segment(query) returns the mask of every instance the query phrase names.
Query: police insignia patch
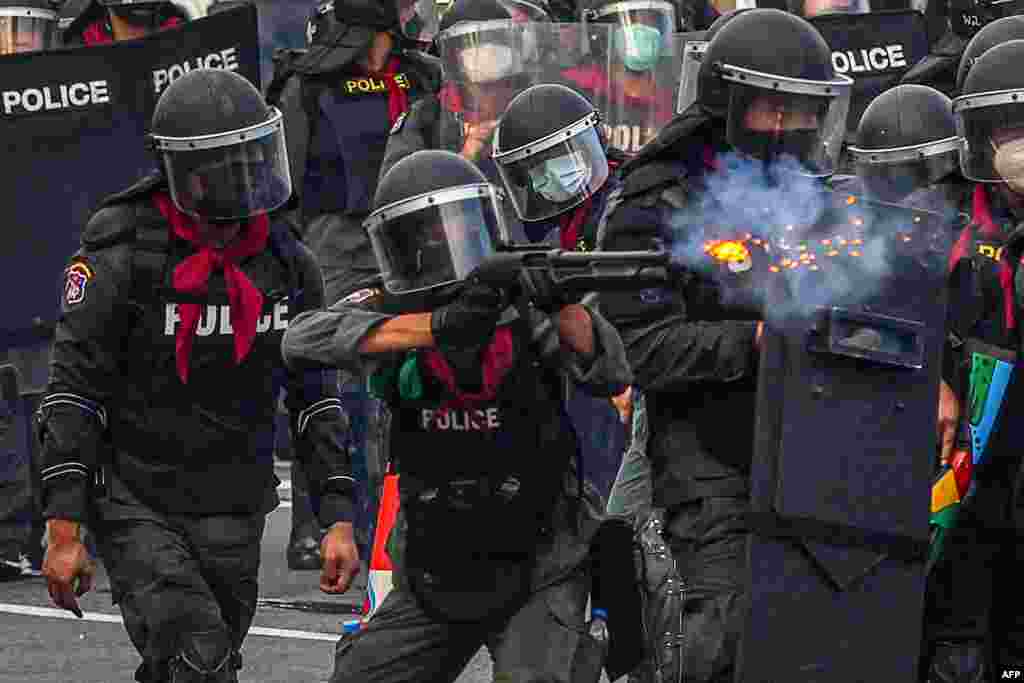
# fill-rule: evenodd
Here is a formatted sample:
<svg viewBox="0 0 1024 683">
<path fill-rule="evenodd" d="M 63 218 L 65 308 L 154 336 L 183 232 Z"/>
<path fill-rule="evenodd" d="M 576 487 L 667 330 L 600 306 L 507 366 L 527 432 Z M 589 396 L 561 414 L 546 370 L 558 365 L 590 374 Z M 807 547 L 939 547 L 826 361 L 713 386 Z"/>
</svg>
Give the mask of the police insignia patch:
<svg viewBox="0 0 1024 683">
<path fill-rule="evenodd" d="M 84 262 L 76 262 L 66 269 L 65 273 L 64 296 L 65 305 L 72 305 L 80 303 L 84 301 L 87 283 L 93 278 L 93 272 Z"/>
<path fill-rule="evenodd" d="M 381 290 L 374 288 L 363 288 L 365 289 L 358 290 L 341 299 L 339 303 L 348 304 L 359 304 L 376 295 L 380 294 Z"/>
<path fill-rule="evenodd" d="M 395 121 L 390 130 L 390 134 L 393 135 L 400 131 L 407 117 L 408 112 L 402 112 Z"/>
</svg>

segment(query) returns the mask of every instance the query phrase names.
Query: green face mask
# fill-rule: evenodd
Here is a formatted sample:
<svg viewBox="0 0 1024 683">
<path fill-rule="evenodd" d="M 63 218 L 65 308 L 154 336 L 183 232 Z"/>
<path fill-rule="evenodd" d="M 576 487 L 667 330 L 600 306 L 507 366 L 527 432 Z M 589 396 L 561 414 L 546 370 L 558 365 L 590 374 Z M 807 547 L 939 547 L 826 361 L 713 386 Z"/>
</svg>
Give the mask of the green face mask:
<svg viewBox="0 0 1024 683">
<path fill-rule="evenodd" d="M 612 40 L 613 47 L 618 55 L 622 60 L 628 70 L 642 72 L 651 70 L 659 60 L 662 49 L 662 36 L 661 31 L 654 27 L 643 25 L 634 25 L 627 27 L 616 27 L 613 33 Z"/>
</svg>

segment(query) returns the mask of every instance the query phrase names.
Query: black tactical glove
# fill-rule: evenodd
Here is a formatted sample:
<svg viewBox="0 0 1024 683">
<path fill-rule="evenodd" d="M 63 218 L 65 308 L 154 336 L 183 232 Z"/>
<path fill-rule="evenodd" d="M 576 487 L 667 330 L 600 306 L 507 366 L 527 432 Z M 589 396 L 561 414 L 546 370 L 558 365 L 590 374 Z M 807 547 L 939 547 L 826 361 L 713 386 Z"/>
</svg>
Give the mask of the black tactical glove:
<svg viewBox="0 0 1024 683">
<path fill-rule="evenodd" d="M 476 283 L 468 284 L 461 294 L 452 302 L 432 312 L 431 319 L 431 330 L 436 346 L 440 348 L 468 348 L 484 346 L 490 341 L 498 321 L 506 305 L 505 298 L 502 292 L 487 285 Z"/>
<path fill-rule="evenodd" d="M 528 300 L 532 302 L 537 309 L 547 313 L 554 313 L 570 303 L 574 303 L 578 300 L 568 296 L 555 285 L 548 271 L 537 269 L 523 269 L 520 274 L 520 285 L 524 294 Z"/>
</svg>

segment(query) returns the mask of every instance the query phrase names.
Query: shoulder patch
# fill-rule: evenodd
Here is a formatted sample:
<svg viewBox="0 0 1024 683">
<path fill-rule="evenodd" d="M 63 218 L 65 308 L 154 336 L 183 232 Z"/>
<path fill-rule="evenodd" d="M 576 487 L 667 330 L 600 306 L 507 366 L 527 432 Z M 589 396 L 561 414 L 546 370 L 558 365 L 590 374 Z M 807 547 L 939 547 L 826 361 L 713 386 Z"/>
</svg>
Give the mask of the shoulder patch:
<svg viewBox="0 0 1024 683">
<path fill-rule="evenodd" d="M 401 130 L 408 115 L 408 111 L 401 113 L 395 121 L 390 130 L 390 135 L 396 134 Z"/>
<path fill-rule="evenodd" d="M 86 294 L 87 285 L 94 276 L 92 269 L 85 263 L 81 261 L 76 261 L 65 270 L 65 278 L 63 291 L 64 303 L 69 306 L 78 304 L 84 301 Z"/>
<path fill-rule="evenodd" d="M 382 290 L 378 288 L 365 288 L 356 291 L 346 296 L 339 301 L 339 303 L 346 304 L 359 304 L 373 297 L 381 294 Z"/>
</svg>

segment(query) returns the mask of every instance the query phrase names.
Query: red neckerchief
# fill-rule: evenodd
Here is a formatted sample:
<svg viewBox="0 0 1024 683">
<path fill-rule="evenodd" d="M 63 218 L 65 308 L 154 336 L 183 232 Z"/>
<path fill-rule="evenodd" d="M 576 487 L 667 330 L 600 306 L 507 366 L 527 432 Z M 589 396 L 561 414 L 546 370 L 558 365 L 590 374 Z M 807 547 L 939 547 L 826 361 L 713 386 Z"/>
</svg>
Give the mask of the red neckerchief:
<svg viewBox="0 0 1024 683">
<path fill-rule="evenodd" d="M 588 196 L 582 204 L 573 211 L 563 215 L 559 218 L 560 230 L 559 232 L 560 244 L 563 249 L 573 251 L 577 250 L 577 245 L 583 225 L 592 205 L 592 196 Z"/>
<path fill-rule="evenodd" d="M 460 113 L 464 115 L 465 119 L 475 121 L 478 117 L 474 115 L 476 113 L 466 111 L 460 90 L 455 82 L 448 82 L 442 86 L 439 94 L 439 98 L 442 108 L 447 111 L 454 113 Z"/>
<path fill-rule="evenodd" d="M 107 19 L 100 19 L 87 26 L 83 32 L 83 44 L 86 46 L 92 46 L 106 44 L 114 42 L 113 34 L 107 28 Z M 161 30 L 171 28 L 182 23 L 180 17 L 171 17 L 158 28 Z"/>
<path fill-rule="evenodd" d="M 198 227 L 192 218 L 180 212 L 165 193 L 156 193 L 153 203 L 168 221 L 174 234 L 196 247 L 197 251 L 174 268 L 173 285 L 177 292 L 200 295 L 206 294 L 210 275 L 216 267 L 222 268 L 226 280 L 235 347 L 235 363 L 239 365 L 251 349 L 255 338 L 257 323 L 263 307 L 263 295 L 237 266 L 237 262 L 265 250 L 269 234 L 269 219 L 265 213 L 248 220 L 241 237 L 222 251 L 198 244 Z M 179 306 L 181 325 L 177 331 L 175 343 L 178 374 L 184 384 L 188 381 L 190 354 L 193 340 L 201 315 L 201 305 L 193 303 L 186 303 Z"/>
<path fill-rule="evenodd" d="M 951 273 L 962 258 L 971 258 L 973 254 L 973 232 L 976 227 L 983 236 L 995 238 L 1003 232 L 992 217 L 988 194 L 983 184 L 979 183 L 974 186 L 972 198 L 972 223 L 965 227 L 951 252 L 949 266 Z M 1005 328 L 1011 330 L 1015 328 L 1015 301 L 1012 269 L 1004 251 L 999 260 L 999 282 L 1003 294 Z M 1019 267 L 1024 266 L 1024 257 L 1022 257 Z"/>
<path fill-rule="evenodd" d="M 400 86 L 396 77 L 399 73 L 400 61 L 393 56 L 388 62 L 383 71 L 378 73 L 367 70 L 367 74 L 380 79 L 387 85 L 389 93 L 388 110 L 390 124 L 393 125 L 400 115 L 408 111 L 408 95 L 405 89 Z"/>
<path fill-rule="evenodd" d="M 474 403 L 493 400 L 504 377 L 513 364 L 514 358 L 512 332 L 510 327 L 506 326 L 498 329 L 484 353 L 481 363 L 482 379 L 482 387 L 478 393 L 472 394 L 461 391 L 456 383 L 452 369 L 442 353 L 436 349 L 430 349 L 424 356 L 425 363 L 433 376 L 441 381 L 454 398 L 444 405 L 443 410 L 466 407 Z"/>
</svg>

